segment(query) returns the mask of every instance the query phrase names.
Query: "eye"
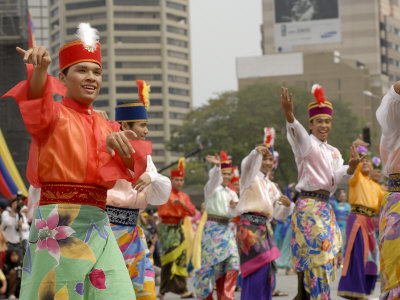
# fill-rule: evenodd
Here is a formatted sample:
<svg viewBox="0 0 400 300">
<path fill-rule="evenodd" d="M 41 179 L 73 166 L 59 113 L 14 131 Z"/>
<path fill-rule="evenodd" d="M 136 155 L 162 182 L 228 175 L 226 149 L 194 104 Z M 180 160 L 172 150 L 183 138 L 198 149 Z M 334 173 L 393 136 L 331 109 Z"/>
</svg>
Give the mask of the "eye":
<svg viewBox="0 0 400 300">
<path fill-rule="evenodd" d="M 84 69 L 79 69 L 78 72 L 81 73 L 85 73 L 87 71 Z"/>
</svg>

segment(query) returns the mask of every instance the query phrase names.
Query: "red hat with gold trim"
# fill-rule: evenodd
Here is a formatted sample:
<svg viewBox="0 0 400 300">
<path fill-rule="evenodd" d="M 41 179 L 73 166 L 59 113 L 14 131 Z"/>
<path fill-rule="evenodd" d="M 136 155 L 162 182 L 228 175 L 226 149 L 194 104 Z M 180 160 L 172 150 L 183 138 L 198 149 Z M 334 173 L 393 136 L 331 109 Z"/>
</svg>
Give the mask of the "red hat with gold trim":
<svg viewBox="0 0 400 300">
<path fill-rule="evenodd" d="M 233 161 L 229 160 L 227 153 L 223 151 L 221 151 L 220 156 L 221 170 L 228 170 L 232 171 L 232 162 Z"/>
<path fill-rule="evenodd" d="M 96 63 L 102 68 L 101 57 L 101 46 L 99 42 L 98 43 L 99 38 L 98 31 L 94 28 L 91 27 L 89 23 L 80 23 L 77 29 L 76 35 L 79 39 L 68 43 L 61 47 L 59 51 L 59 59 L 60 71 L 80 62 L 92 62 Z"/>
<path fill-rule="evenodd" d="M 323 87 L 315 83 L 312 87 L 312 93 L 316 100 L 308 104 L 309 117 L 309 121 L 311 121 L 316 118 L 319 117 L 328 117 L 332 118 L 333 108 L 332 103 L 326 100 L 326 96 L 324 95 L 324 91 Z"/>
<path fill-rule="evenodd" d="M 182 157 L 182 158 L 179 159 L 178 165 L 178 169 L 175 169 L 171 170 L 170 178 L 184 178 L 184 171 L 185 165 L 184 160 L 186 159 Z"/>
</svg>

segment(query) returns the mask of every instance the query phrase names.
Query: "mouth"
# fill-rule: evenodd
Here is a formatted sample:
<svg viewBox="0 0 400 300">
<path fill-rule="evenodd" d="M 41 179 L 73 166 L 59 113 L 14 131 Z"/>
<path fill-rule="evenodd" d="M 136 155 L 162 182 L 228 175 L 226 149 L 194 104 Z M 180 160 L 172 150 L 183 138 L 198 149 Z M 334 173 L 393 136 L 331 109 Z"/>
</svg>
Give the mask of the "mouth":
<svg viewBox="0 0 400 300">
<path fill-rule="evenodd" d="M 96 89 L 96 86 L 90 85 L 83 85 L 82 87 L 87 93 L 91 94 L 95 93 Z"/>
</svg>

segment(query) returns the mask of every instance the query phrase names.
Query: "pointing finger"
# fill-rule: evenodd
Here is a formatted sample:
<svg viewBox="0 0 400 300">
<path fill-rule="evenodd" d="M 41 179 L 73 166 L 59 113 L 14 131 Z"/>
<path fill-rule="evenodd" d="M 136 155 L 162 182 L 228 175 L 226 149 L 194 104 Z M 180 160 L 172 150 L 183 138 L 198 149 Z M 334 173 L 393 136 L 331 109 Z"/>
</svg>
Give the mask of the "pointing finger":
<svg viewBox="0 0 400 300">
<path fill-rule="evenodd" d="M 17 46 L 16 49 L 19 53 L 25 55 L 26 52 L 27 51 Z"/>
</svg>

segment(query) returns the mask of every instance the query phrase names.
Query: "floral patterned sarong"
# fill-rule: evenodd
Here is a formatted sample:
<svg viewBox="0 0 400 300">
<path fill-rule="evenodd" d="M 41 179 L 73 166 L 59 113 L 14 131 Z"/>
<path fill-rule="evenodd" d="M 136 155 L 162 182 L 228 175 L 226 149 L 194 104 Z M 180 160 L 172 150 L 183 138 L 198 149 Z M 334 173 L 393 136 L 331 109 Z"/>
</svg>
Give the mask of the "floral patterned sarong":
<svg viewBox="0 0 400 300">
<path fill-rule="evenodd" d="M 312 299 L 330 299 L 330 282 L 334 281 L 335 273 L 335 259 L 340 250 L 342 243 L 342 237 L 332 208 L 329 203 L 320 201 L 310 198 L 303 198 L 296 201 L 296 208 L 292 218 L 292 260 L 297 272 L 304 272 L 304 286 L 306 291 L 310 293 Z"/>
<path fill-rule="evenodd" d="M 135 299 L 135 294 L 121 252 L 111 231 L 106 213 L 98 207 L 74 204 L 52 204 L 38 207 L 35 211 L 33 223 L 30 232 L 29 241 L 24 259 L 20 300 L 44 299 L 67 299 L 72 300 L 95 299 Z"/>
</svg>

